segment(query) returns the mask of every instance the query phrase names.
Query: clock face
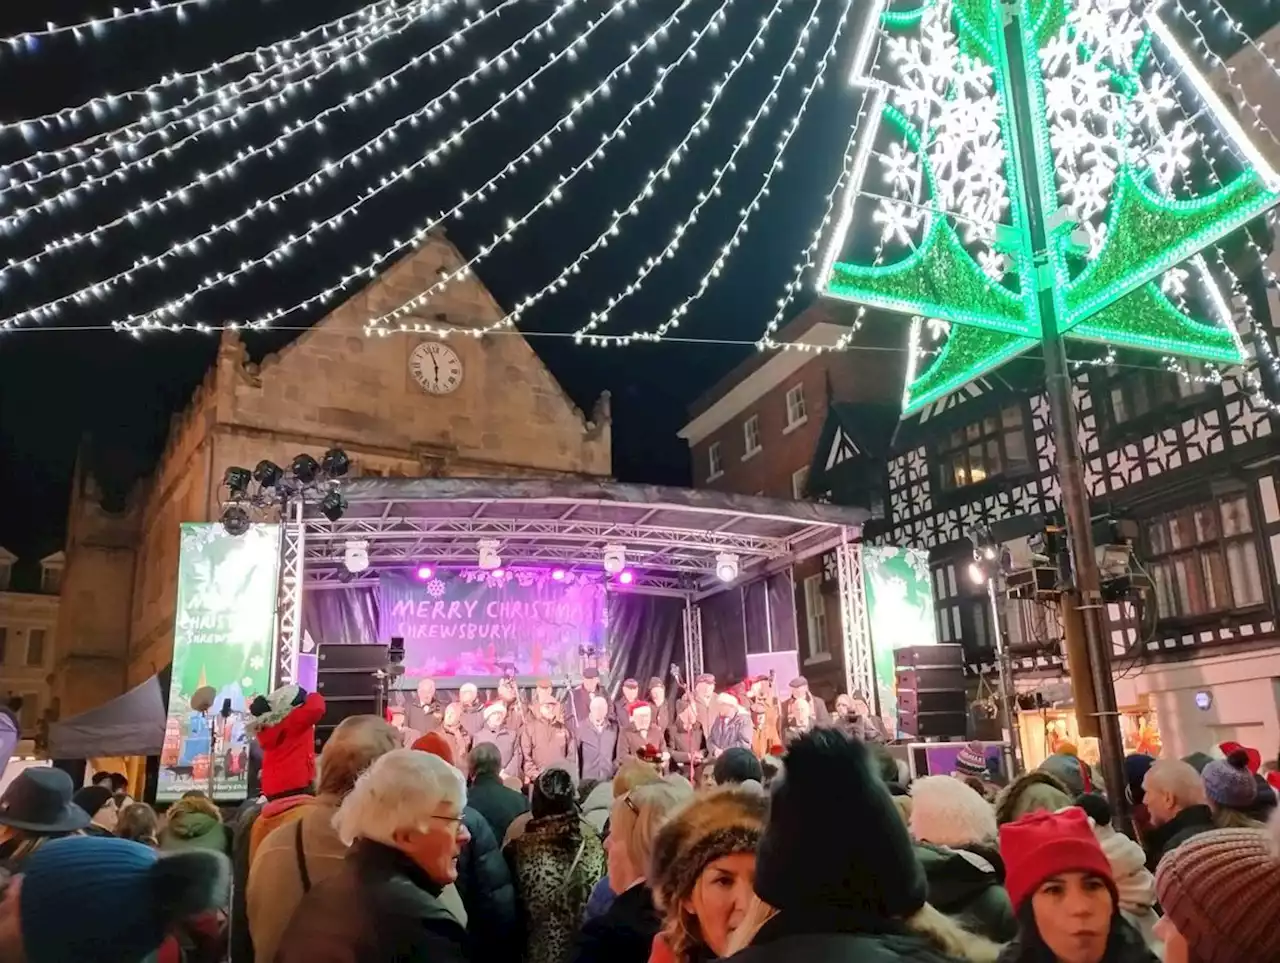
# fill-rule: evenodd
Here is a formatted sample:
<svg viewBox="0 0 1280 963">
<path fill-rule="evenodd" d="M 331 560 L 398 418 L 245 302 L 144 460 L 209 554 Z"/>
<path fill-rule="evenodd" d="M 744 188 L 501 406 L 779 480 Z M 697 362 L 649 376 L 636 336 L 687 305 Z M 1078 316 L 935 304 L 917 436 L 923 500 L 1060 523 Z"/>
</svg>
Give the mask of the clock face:
<svg viewBox="0 0 1280 963">
<path fill-rule="evenodd" d="M 429 393 L 439 395 L 449 394 L 459 387 L 463 374 L 463 367 L 457 352 L 451 347 L 441 341 L 429 341 L 421 343 L 415 347 L 410 356 L 409 365 L 411 373 L 420 386 Z"/>
</svg>

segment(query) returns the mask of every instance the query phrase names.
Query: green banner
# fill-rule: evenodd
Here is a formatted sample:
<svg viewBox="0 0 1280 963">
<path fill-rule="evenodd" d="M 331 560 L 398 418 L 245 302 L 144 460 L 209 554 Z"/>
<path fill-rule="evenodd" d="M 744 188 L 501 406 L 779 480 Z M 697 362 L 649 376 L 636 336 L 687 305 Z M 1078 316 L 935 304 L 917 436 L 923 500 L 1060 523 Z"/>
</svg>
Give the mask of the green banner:
<svg viewBox="0 0 1280 963">
<path fill-rule="evenodd" d="M 894 650 L 900 647 L 937 644 L 932 580 L 927 551 L 889 546 L 863 546 L 863 565 L 866 603 L 873 650 L 878 706 L 887 732 L 897 735 L 898 730 Z"/>
<path fill-rule="evenodd" d="M 279 526 L 272 524 L 255 524 L 243 535 L 231 536 L 220 523 L 182 523 L 175 622 L 172 678 L 157 800 L 172 801 L 191 789 L 211 790 L 218 800 L 244 800 L 248 791 L 248 741 L 244 728 L 252 698 L 269 691 L 275 630 L 279 552 Z M 206 685 L 217 692 L 206 713 L 192 710 L 192 694 Z"/>
</svg>

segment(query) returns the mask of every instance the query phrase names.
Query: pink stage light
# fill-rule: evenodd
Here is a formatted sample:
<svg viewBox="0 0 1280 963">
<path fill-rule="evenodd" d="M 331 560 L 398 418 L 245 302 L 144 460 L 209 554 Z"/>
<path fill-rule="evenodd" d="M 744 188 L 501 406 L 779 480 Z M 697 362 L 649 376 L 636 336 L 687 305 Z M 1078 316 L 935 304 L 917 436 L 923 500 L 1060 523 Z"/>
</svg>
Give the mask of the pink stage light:
<svg viewBox="0 0 1280 963">
<path fill-rule="evenodd" d="M 432 567 L 428 565 L 422 565 L 417 568 L 416 573 L 417 579 L 421 581 L 428 581 L 433 577 L 434 571 Z"/>
<path fill-rule="evenodd" d="M 623 570 L 618 576 L 618 581 L 622 584 L 632 584 L 634 580 L 634 573 L 629 570 Z"/>
<path fill-rule="evenodd" d="M 558 581 L 563 581 L 566 577 L 566 571 L 562 569 L 559 568 L 552 570 L 551 575 L 552 579 Z"/>
<path fill-rule="evenodd" d="M 502 568 L 497 568 L 491 571 L 491 576 L 495 578 L 502 578 L 505 574 L 505 570 Z"/>
</svg>

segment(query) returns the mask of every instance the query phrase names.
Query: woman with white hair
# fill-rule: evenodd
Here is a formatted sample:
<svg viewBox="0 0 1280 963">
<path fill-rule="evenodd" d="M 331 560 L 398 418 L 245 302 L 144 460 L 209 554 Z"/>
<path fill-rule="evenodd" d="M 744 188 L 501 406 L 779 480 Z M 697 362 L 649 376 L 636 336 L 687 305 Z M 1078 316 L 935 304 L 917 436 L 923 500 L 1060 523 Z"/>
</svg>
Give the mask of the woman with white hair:
<svg viewBox="0 0 1280 963">
<path fill-rule="evenodd" d="M 458 855 L 470 837 L 462 821 L 466 785 L 460 772 L 436 755 L 399 748 L 380 757 L 357 781 L 333 820 L 340 837 L 350 848 L 341 870 L 312 888 L 300 903 L 281 940 L 276 958 L 277 963 L 301 963 L 318 959 L 333 963 L 381 960 L 464 963 L 466 932 L 440 900 L 443 888 L 456 881 Z"/>
</svg>

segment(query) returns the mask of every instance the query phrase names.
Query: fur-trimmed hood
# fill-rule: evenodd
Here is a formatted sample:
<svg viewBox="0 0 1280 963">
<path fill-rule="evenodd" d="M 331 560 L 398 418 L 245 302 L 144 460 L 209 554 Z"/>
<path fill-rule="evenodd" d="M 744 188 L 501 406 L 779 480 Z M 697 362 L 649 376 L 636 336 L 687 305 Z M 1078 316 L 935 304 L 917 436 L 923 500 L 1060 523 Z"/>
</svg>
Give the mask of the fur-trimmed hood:
<svg viewBox="0 0 1280 963">
<path fill-rule="evenodd" d="M 1029 812 L 1044 810 L 1055 812 L 1072 804 L 1072 798 L 1060 781 L 1048 773 L 1038 770 L 1025 773 L 998 794 L 995 804 L 996 821 L 999 826 L 1012 822 Z"/>
<path fill-rule="evenodd" d="M 246 733 L 254 735 L 263 730 L 279 724 L 295 706 L 301 691 L 298 685 L 288 685 L 279 688 L 270 693 L 265 700 L 269 705 L 269 709 L 261 714 L 256 714 L 246 722 L 244 728 Z"/>
</svg>

